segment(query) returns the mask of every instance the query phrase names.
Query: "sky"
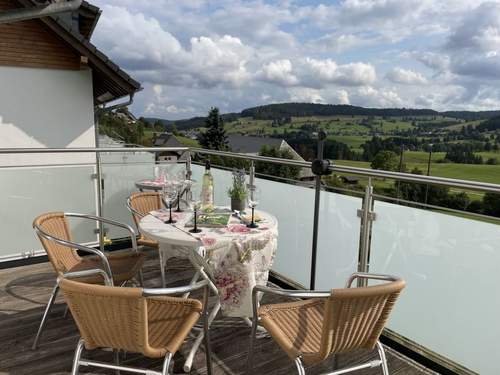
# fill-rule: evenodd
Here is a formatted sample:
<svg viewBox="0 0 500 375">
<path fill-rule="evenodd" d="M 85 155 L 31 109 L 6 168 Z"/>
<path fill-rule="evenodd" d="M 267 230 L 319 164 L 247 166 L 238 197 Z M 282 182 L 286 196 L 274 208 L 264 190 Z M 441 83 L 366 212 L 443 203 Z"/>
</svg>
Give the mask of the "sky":
<svg viewBox="0 0 500 375">
<path fill-rule="evenodd" d="M 259 105 L 284 102 L 306 102 L 381 107 L 431 108 L 438 110 L 479 110 L 500 109 L 500 1 L 464 0 L 369 0 L 309 1 L 278 0 L 274 1 L 204 0 L 93 0 L 103 11 L 92 39 L 93 43 L 142 84 L 143 90 L 137 94 L 131 109 L 138 116 L 177 119 L 203 115 L 213 106 L 219 107 L 222 113 L 233 112 Z"/>
</svg>

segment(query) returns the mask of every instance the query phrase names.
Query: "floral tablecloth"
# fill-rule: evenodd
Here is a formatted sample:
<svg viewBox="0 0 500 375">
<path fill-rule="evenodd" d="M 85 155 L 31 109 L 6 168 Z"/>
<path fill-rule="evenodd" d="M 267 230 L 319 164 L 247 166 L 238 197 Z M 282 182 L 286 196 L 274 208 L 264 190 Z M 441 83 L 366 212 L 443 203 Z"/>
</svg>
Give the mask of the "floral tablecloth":
<svg viewBox="0 0 500 375">
<path fill-rule="evenodd" d="M 188 257 L 199 265 L 205 265 L 205 269 L 216 286 L 220 295 L 221 309 L 224 315 L 235 317 L 252 317 L 252 290 L 255 285 L 266 285 L 269 271 L 273 263 L 277 247 L 278 225 L 276 218 L 268 213 L 259 210 L 255 212 L 260 218 L 258 229 L 249 229 L 237 216 L 232 216 L 227 227 L 215 228 L 202 228 L 203 232 L 196 234 L 188 234 L 185 225 L 192 217 L 192 213 L 175 213 L 174 217 L 178 222 L 173 226 L 162 222 L 168 218 L 165 211 L 155 211 L 141 220 L 140 229 L 145 235 L 159 241 L 164 260 L 174 256 L 183 256 Z"/>
</svg>

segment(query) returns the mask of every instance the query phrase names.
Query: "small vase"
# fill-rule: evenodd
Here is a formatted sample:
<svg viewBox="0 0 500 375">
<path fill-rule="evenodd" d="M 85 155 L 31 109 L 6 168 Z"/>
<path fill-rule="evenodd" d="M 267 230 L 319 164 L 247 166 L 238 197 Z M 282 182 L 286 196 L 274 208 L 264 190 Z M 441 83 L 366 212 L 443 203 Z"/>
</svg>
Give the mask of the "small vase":
<svg viewBox="0 0 500 375">
<path fill-rule="evenodd" d="M 244 211 L 246 207 L 246 200 L 231 198 L 231 210 L 234 211 Z"/>
</svg>

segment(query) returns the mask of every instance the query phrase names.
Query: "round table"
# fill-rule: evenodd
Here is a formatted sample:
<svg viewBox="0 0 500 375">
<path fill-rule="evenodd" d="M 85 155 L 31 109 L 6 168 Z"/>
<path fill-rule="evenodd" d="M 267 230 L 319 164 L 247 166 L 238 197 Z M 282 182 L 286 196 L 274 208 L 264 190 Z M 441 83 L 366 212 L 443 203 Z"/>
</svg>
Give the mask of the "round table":
<svg viewBox="0 0 500 375">
<path fill-rule="evenodd" d="M 210 289 L 220 297 L 208 316 L 209 325 L 214 319 L 220 309 L 227 316 L 243 318 L 247 324 L 251 324 L 248 317 L 252 317 L 252 290 L 255 285 L 266 285 L 270 268 L 273 262 L 277 246 L 278 222 L 273 215 L 259 210 L 255 213 L 260 217 L 259 228 L 251 229 L 246 227 L 238 217 L 232 215 L 227 227 L 217 228 L 202 228 L 202 233 L 192 234 L 185 225 L 192 218 L 193 212 L 173 213 L 174 218 L 178 222 L 172 225 L 163 223 L 168 219 L 167 210 L 153 211 L 139 221 L 139 230 L 147 237 L 156 240 L 159 244 L 160 263 L 163 285 L 165 285 L 164 267 L 169 257 L 181 256 L 189 259 L 197 271 L 191 283 L 195 283 L 200 276 L 209 281 Z M 195 340 L 187 357 L 184 366 L 184 371 L 190 372 L 194 357 L 203 339 L 203 333 L 200 333 Z"/>
<path fill-rule="evenodd" d="M 188 258 L 198 270 L 206 273 L 217 289 L 220 297 L 221 307 L 223 315 L 237 317 L 252 317 L 252 290 L 255 285 L 266 285 L 270 269 L 272 265 L 277 247 L 278 227 L 277 219 L 272 215 L 260 210 L 256 210 L 256 216 L 260 217 L 259 227 L 255 229 L 250 229 L 236 216 L 231 216 L 228 227 L 210 228 L 202 228 L 202 233 L 192 234 L 188 232 L 190 228 L 185 226 L 192 217 L 192 212 L 172 213 L 177 222 L 173 225 L 163 223 L 168 217 L 167 209 L 153 212 L 141 219 L 138 229 L 147 237 L 155 240 L 159 243 L 162 277 L 164 281 L 164 266 L 170 257 L 179 256 Z M 225 212 L 232 212 L 225 208 Z"/>
<path fill-rule="evenodd" d="M 145 179 L 143 180 L 137 181 L 136 180 L 135 185 L 141 192 L 145 190 L 161 191 L 164 185 L 165 184 L 154 179 Z"/>
</svg>

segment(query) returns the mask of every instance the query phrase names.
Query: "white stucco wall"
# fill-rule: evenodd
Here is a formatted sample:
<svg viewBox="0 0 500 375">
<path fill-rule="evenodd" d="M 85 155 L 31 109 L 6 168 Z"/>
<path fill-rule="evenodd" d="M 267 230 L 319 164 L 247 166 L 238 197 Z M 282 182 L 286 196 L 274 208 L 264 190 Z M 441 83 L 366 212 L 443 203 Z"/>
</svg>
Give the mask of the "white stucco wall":
<svg viewBox="0 0 500 375">
<path fill-rule="evenodd" d="M 94 132 L 92 76 L 90 70 L 71 71 L 67 70 L 43 69 L 0 66 L 0 148 L 27 147 L 95 147 Z M 96 159 L 90 154 L 67 154 L 63 156 L 54 154 L 20 155 L 0 155 L 0 166 L 4 165 L 44 164 L 90 162 Z"/>
</svg>

